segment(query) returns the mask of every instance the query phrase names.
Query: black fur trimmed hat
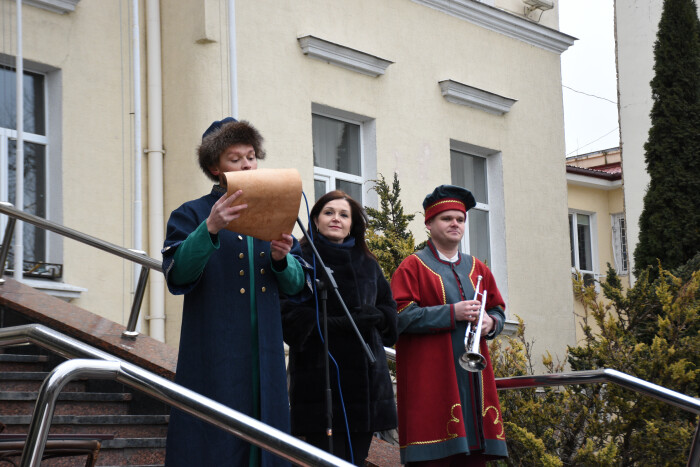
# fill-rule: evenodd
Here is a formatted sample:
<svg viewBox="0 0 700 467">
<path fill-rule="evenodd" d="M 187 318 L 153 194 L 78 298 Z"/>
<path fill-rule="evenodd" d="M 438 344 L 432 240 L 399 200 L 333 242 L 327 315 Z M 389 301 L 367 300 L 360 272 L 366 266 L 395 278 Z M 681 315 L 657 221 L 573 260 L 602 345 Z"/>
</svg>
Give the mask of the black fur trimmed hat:
<svg viewBox="0 0 700 467">
<path fill-rule="evenodd" d="M 249 144 L 253 147 L 257 159 L 264 159 L 265 155 L 264 149 L 262 148 L 263 138 L 256 128 L 246 121 L 238 121 L 231 117 L 227 117 L 221 120 L 214 121 L 202 135 L 202 142 L 198 149 L 198 158 L 200 167 L 209 178 L 216 182 L 219 179 L 211 173 L 209 168 L 217 164 L 222 153 L 230 146 L 241 143 L 245 144 Z"/>
<path fill-rule="evenodd" d="M 425 225 L 438 214 L 447 210 L 457 210 L 465 213 L 476 205 L 475 199 L 471 192 L 464 188 L 452 185 L 442 185 L 435 188 L 433 192 L 425 197 L 423 203 L 423 207 L 425 211 Z"/>
</svg>

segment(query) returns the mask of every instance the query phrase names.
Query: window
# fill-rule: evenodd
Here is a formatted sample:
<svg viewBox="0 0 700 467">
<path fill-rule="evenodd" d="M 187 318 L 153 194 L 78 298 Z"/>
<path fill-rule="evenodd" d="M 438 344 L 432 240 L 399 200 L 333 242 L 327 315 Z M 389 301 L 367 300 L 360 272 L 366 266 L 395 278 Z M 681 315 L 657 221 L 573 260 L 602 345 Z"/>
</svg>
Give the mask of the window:
<svg viewBox="0 0 700 467">
<path fill-rule="evenodd" d="M 45 77 L 41 74 L 25 71 L 23 80 L 24 98 L 24 194 L 24 211 L 44 218 L 47 214 L 47 139 Z M 15 176 L 16 172 L 17 134 L 16 129 L 16 72 L 14 68 L 0 64 L 0 198 L 15 205 L 17 180 Z M 36 265 L 47 260 L 47 238 L 46 231 L 23 222 L 24 268 L 34 270 Z M 9 268 L 14 269 L 12 251 L 8 258 Z M 5 217 L 0 222 L 3 233 L 7 221 Z"/>
<path fill-rule="evenodd" d="M 612 230 L 613 251 L 615 263 L 615 267 L 618 274 L 628 274 L 628 258 L 625 217 L 623 213 L 616 213 L 611 216 Z"/>
<path fill-rule="evenodd" d="M 490 223 L 490 210 L 488 188 L 487 158 L 454 150 L 451 150 L 451 172 L 452 184 L 464 187 L 472 192 L 477 203 L 467 214 L 465 233 L 462 242 L 462 251 L 475 256 L 487 264 L 491 266 Z"/>
<path fill-rule="evenodd" d="M 578 271 L 583 275 L 586 285 L 593 283 L 595 276 L 593 258 L 595 257 L 594 252 L 593 232 L 594 216 L 585 213 L 575 212 L 569 212 L 569 218 L 571 253 L 571 263 L 573 271 Z"/>
<path fill-rule="evenodd" d="M 465 187 L 472 192 L 477 203 L 468 213 L 465 234 L 460 251 L 474 256 L 486 263 L 494 275 L 503 298 L 508 304 L 508 277 L 506 240 L 504 183 L 503 174 L 503 155 L 499 150 L 476 145 L 455 139 L 450 139 L 450 163 L 452 184 Z"/>
<path fill-rule="evenodd" d="M 345 121 L 323 115 L 313 114 L 312 119 L 314 166 L 314 194 L 316 200 L 329 191 L 337 189 L 344 191 L 356 200 L 362 204 L 363 185 L 361 139 L 361 124 Z"/>
</svg>

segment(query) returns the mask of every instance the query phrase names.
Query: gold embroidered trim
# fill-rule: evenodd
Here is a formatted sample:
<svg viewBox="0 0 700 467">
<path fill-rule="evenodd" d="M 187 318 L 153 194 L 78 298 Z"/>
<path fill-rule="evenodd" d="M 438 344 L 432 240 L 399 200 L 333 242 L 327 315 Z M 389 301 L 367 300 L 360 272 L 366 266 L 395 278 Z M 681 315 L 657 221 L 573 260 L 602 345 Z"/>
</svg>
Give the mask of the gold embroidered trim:
<svg viewBox="0 0 700 467">
<path fill-rule="evenodd" d="M 472 275 L 475 269 L 476 263 L 473 256 L 472 257 L 472 267 L 468 275 L 468 277 L 472 285 L 472 287 L 476 292 L 476 285 L 473 280 Z"/>
<path fill-rule="evenodd" d="M 452 198 L 447 198 L 449 199 L 444 199 L 436 202 L 430 205 L 427 209 L 428 210 L 432 209 L 434 207 L 442 204 L 451 203 L 455 203 L 460 204 L 463 208 L 467 209 L 464 203 L 456 199 Z"/>
<path fill-rule="evenodd" d="M 416 257 L 421 264 L 438 278 L 441 287 L 442 295 L 442 305 L 446 304 L 446 296 L 444 284 L 441 276 L 429 267 L 417 256 Z"/>
<path fill-rule="evenodd" d="M 489 410 L 494 410 L 496 413 L 495 419 L 493 422 L 494 425 L 501 425 L 501 431 L 496 437 L 497 439 L 506 441 L 505 440 L 505 436 L 504 427 L 500 420 L 500 415 L 498 409 L 494 406 L 491 406 L 487 407 L 483 414 L 484 418 Z"/>
<path fill-rule="evenodd" d="M 457 438 L 459 434 L 451 433 L 449 427 L 450 423 L 458 423 L 460 422 L 459 418 L 455 414 L 455 409 L 459 408 L 461 413 L 461 404 L 457 403 L 452 406 L 450 410 L 450 418 L 446 425 L 446 431 L 448 436 L 446 438 L 434 440 L 424 441 L 418 441 L 412 442 L 400 447 L 401 448 L 405 448 L 412 445 L 424 445 L 437 443 L 446 441 L 452 439 Z"/>
<path fill-rule="evenodd" d="M 415 303 L 415 301 L 411 301 L 405 306 L 399 309 L 397 309 L 397 313 L 400 314 L 400 313 L 411 305 Z"/>
<path fill-rule="evenodd" d="M 496 412 L 495 419 L 493 422 L 494 425 L 501 425 L 501 431 L 496 437 L 497 439 L 505 441 L 505 435 L 504 426 L 501 422 L 501 415 L 499 410 L 494 406 L 485 407 L 484 389 L 483 378 L 483 373 L 480 371 L 481 387 L 482 415 L 484 419 L 490 410 L 494 410 Z"/>
</svg>

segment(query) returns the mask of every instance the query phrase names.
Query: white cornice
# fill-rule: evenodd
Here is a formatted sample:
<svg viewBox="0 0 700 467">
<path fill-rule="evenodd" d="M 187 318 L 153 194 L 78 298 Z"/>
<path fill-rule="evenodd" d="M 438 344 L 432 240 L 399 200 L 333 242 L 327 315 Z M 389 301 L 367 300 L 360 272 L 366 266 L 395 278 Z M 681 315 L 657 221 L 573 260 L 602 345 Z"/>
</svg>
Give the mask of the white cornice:
<svg viewBox="0 0 700 467">
<path fill-rule="evenodd" d="M 327 41 L 311 35 L 306 35 L 297 38 L 303 53 L 307 56 L 333 64 L 360 73 L 375 77 L 384 74 L 386 70 L 393 62 L 344 46 Z"/>
<path fill-rule="evenodd" d="M 524 18 L 488 5 L 472 0 L 411 0 L 417 3 L 433 8 L 490 30 L 552 52 L 562 53 L 572 46 L 576 38 L 555 30 L 530 21 Z"/>
<path fill-rule="evenodd" d="M 622 187 L 622 179 L 614 180 L 607 180 L 595 177 L 578 174 L 566 173 L 567 184 L 599 189 L 605 191 L 616 189 Z"/>
<path fill-rule="evenodd" d="M 32 6 L 50 11 L 56 13 L 60 14 L 64 14 L 72 12 L 75 10 L 75 7 L 80 0 L 23 0 L 23 3 Z"/>
<path fill-rule="evenodd" d="M 79 298 L 83 292 L 87 292 L 88 289 L 85 288 L 64 283 L 41 279 L 22 278 L 21 282 L 36 289 L 63 300 L 68 301 Z"/>
<path fill-rule="evenodd" d="M 442 94 L 447 101 L 458 104 L 472 107 L 490 113 L 498 115 L 502 115 L 509 112 L 516 100 L 505 97 L 483 90 L 451 80 L 438 81 Z"/>
</svg>

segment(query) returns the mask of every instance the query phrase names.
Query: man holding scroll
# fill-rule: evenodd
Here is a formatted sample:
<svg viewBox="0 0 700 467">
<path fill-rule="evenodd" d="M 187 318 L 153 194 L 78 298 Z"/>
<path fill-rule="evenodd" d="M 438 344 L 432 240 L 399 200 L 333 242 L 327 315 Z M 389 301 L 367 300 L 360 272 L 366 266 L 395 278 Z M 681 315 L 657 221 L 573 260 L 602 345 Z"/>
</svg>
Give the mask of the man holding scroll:
<svg viewBox="0 0 700 467">
<path fill-rule="evenodd" d="M 424 199 L 425 224 L 430 233 L 429 245 L 404 260 L 394 273 L 391 284 L 393 294 L 398 306 L 397 389 L 401 462 L 408 467 L 484 466 L 486 461 L 507 456 L 503 422 L 487 345 L 484 339 L 479 339 L 479 352 L 485 359 L 485 367 L 479 372 L 466 371 L 460 364 L 460 359 L 465 352 L 465 336 L 468 324 L 477 325 L 481 307 L 480 301 L 475 299 L 475 288 L 479 287 L 479 292 L 487 291 L 480 336 L 491 339 L 500 333 L 505 321 L 505 306 L 489 268 L 477 258 L 458 252 L 465 229 L 466 212 L 477 204 L 473 196 L 466 188 L 442 184 Z"/>
<path fill-rule="evenodd" d="M 279 300 L 279 291 L 291 296 L 299 293 L 305 282 L 304 272 L 295 255 L 301 254 L 297 241 L 290 235 L 280 233 L 278 240 L 265 241 L 236 233 L 225 228 L 246 209 L 247 205 L 233 203 L 243 194 L 240 190 L 229 195 L 224 187 L 217 183 L 208 195 L 181 205 L 170 215 L 163 251 L 163 267 L 168 287 L 172 294 L 185 294 L 180 343 L 175 382 L 283 431 L 289 433 L 289 412 Z M 280 458 L 179 410 L 172 409 L 169 425 L 166 452 L 166 466 L 280 466 L 289 464 Z M 198 154 L 200 168 L 213 182 L 218 182 L 223 173 L 257 169 L 258 160 L 265 157 L 260 134 L 250 123 L 229 117 L 212 123 L 203 135 Z"/>
</svg>

